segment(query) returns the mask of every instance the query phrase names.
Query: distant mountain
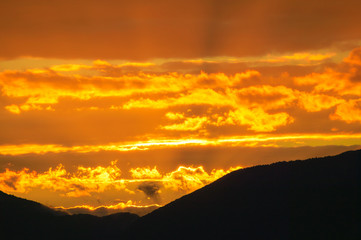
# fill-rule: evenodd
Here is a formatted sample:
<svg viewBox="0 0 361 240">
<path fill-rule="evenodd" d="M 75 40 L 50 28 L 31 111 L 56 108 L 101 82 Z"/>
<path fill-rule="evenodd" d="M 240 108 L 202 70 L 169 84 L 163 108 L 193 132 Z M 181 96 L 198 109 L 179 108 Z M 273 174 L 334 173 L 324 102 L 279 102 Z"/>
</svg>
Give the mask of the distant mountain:
<svg viewBox="0 0 361 240">
<path fill-rule="evenodd" d="M 0 236 L 6 236 L 6 239 L 119 239 L 121 236 L 121 232 L 139 217 L 138 215 L 129 213 L 118 213 L 102 217 L 85 214 L 80 214 L 70 215 L 61 211 L 57 211 L 35 202 L 9 195 L 0 191 Z"/>
<path fill-rule="evenodd" d="M 283 162 L 237 170 L 202 188 L 140 218 L 136 214 L 122 213 L 101 217 L 84 214 L 71 215 L 48 208 L 38 203 L 19 198 L 0 192 L 0 236 L 7 236 L 6 239 L 155 239 L 163 240 L 184 239 L 232 239 L 253 240 L 318 239 L 357 240 L 361 239 L 361 150 L 344 153 L 333 157 L 316 158 L 302 161 Z"/>
<path fill-rule="evenodd" d="M 302 240 L 317 239 L 335 239 L 339 240 L 352 239 L 361 239 L 361 150 L 342 153 L 336 156 L 301 161 L 281 162 L 269 165 L 252 167 L 235 171 L 212 183 L 163 207 L 158 209 L 134 222 L 127 231 L 127 239 L 216 239 L 269 240 L 298 239 Z"/>
<path fill-rule="evenodd" d="M 158 208 L 160 208 L 157 206 L 149 206 L 145 207 L 141 207 L 143 208 L 135 207 L 126 207 L 122 209 L 110 209 L 103 207 L 96 208 L 95 210 L 91 210 L 87 208 L 81 207 L 75 207 L 66 209 L 55 207 L 54 210 L 58 210 L 63 211 L 69 214 L 87 214 L 94 215 L 100 217 L 106 216 L 112 214 L 123 212 L 127 212 L 135 214 L 139 216 L 143 216 L 153 211 Z"/>
</svg>

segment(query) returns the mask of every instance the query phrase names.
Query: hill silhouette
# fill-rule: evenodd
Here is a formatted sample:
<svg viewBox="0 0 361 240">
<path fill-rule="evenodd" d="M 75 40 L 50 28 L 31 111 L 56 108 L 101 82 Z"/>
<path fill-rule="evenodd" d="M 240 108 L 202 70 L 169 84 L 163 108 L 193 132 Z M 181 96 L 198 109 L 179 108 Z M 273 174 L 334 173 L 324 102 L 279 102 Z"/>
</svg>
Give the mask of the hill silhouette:
<svg viewBox="0 0 361 240">
<path fill-rule="evenodd" d="M 138 218 L 138 215 L 129 213 L 117 213 L 102 217 L 99 217 L 87 214 L 80 214 L 70 215 L 61 211 L 57 211 L 35 202 L 9 195 L 0 191 L 0 240 L 4 236 L 8 239 L 120 239 L 122 231 Z"/>
<path fill-rule="evenodd" d="M 283 162 L 237 170 L 210 184 L 163 207 L 137 220 L 127 231 L 127 238 L 132 239 L 254 239 L 260 240 L 305 239 L 361 239 L 361 150 L 342 153 L 336 156 L 301 161 Z"/>
<path fill-rule="evenodd" d="M 91 210 L 87 208 L 81 207 L 77 207 L 69 208 L 65 209 L 58 207 L 53 208 L 53 209 L 65 212 L 69 214 L 88 214 L 97 216 L 101 217 L 121 212 L 127 212 L 135 214 L 139 216 L 143 216 L 153 211 L 158 208 L 160 207 L 156 206 L 149 206 L 140 208 L 131 206 L 125 208 L 120 211 L 119 209 L 110 209 L 103 207 L 96 208 L 95 210 Z"/>
<path fill-rule="evenodd" d="M 13 236 L 5 239 L 161 239 L 255 239 L 259 240 L 308 239 L 361 239 L 361 150 L 342 153 L 336 156 L 310 159 L 301 161 L 283 162 L 237 170 L 198 190 L 164 206 L 141 218 L 133 214 L 121 213 L 100 217 L 85 214 L 71 215 L 48 208 L 38 203 L 19 198 L 0 192 L 0 236 Z"/>
</svg>

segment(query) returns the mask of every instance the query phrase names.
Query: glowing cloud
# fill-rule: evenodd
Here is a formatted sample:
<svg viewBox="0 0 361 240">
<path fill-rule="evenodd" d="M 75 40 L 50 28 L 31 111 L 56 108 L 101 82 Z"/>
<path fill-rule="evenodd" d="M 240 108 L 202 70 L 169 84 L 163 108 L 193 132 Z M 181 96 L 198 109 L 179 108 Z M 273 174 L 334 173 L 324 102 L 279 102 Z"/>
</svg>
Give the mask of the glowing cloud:
<svg viewBox="0 0 361 240">
<path fill-rule="evenodd" d="M 335 53 L 327 53 L 323 54 L 319 53 L 299 52 L 298 53 L 294 53 L 291 55 L 286 55 L 278 57 L 273 58 L 269 58 L 264 61 L 268 62 L 277 63 L 283 62 L 287 62 L 291 60 L 296 61 L 304 61 L 309 62 L 322 61 L 330 58 L 336 55 Z"/>
<path fill-rule="evenodd" d="M 71 174 L 64 169 L 63 165 L 58 165 L 55 169 L 51 168 L 47 171 L 40 174 L 34 171 L 30 172 L 27 168 L 17 172 L 6 169 L 5 173 L 0 173 L 0 178 L 1 190 L 11 192 L 25 192 L 29 191 L 33 188 L 39 188 L 62 192 L 63 196 L 72 197 L 90 196 L 91 192 L 102 192 L 107 188 L 112 187 L 116 189 L 124 189 L 124 185 L 121 180 L 119 182 L 120 171 L 115 164 L 117 162 L 112 162 L 110 166 L 106 167 L 86 168 L 79 166 L 77 172 Z"/>
<path fill-rule="evenodd" d="M 164 183 L 163 183 L 166 188 L 170 188 L 176 191 L 190 192 L 195 190 L 209 183 L 214 181 L 219 178 L 230 172 L 242 168 L 240 167 L 232 168 L 228 170 L 222 170 L 224 169 L 217 170 L 213 169 L 211 173 L 207 173 L 202 166 L 196 167 L 188 167 L 180 166 L 176 171 L 166 174 L 164 178 Z"/>
<path fill-rule="evenodd" d="M 340 104 L 344 102 L 345 100 L 330 96 L 321 94 L 310 94 L 302 93 L 304 94 L 300 94 L 299 103 L 305 110 L 311 112 L 315 112 L 320 111 L 324 109 L 328 109 L 332 107 Z"/>
<path fill-rule="evenodd" d="M 361 124 L 361 99 L 356 99 L 358 100 L 351 100 L 342 104 L 338 105 L 336 110 L 335 113 L 329 117 L 333 120 L 340 120 L 344 121 L 348 123 L 356 122 L 360 122 Z"/>
<path fill-rule="evenodd" d="M 7 169 L 0 174 L 0 190 L 15 193 L 20 193 L 29 192 L 35 189 L 39 188 L 59 193 L 63 197 L 90 197 L 94 193 L 101 193 L 107 190 L 123 191 L 129 194 L 135 194 L 133 190 L 137 190 L 142 192 L 149 198 L 158 203 L 160 202 L 161 187 L 168 191 L 174 191 L 179 194 L 179 192 L 186 193 L 193 191 L 206 185 L 230 172 L 242 168 L 236 167 L 228 169 L 214 169 L 208 173 L 204 170 L 202 166 L 196 167 L 189 167 L 181 166 L 176 170 L 172 172 L 162 174 L 154 167 L 153 169 L 147 168 L 138 168 L 129 170 L 133 178 L 120 178 L 120 169 L 116 166 L 116 162 L 111 162 L 110 166 L 106 167 L 98 166 L 93 168 L 78 166 L 77 170 L 73 173 L 68 172 L 61 164 L 54 168 L 49 168 L 49 170 L 43 173 L 38 173 L 25 168 L 20 171 L 14 171 Z M 128 207 L 150 207 L 137 204 L 131 200 L 127 200 L 129 201 L 106 207 L 113 209 L 122 209 Z M 94 210 L 90 206 L 76 206 Z"/>
<path fill-rule="evenodd" d="M 330 144 L 334 141 L 343 140 L 345 145 L 349 145 L 361 137 L 361 133 L 329 133 L 325 134 L 274 134 L 263 134 L 243 136 L 222 137 L 215 139 L 199 138 L 159 139 L 155 139 L 147 141 L 121 143 L 104 145 L 86 145 L 69 147 L 58 145 L 38 145 L 34 144 L 30 145 L 0 145 L 0 151 L 1 155 L 10 155 L 14 156 L 32 153 L 34 154 L 54 153 L 71 152 L 84 153 L 104 151 L 118 151 L 122 152 L 133 151 L 144 151 L 152 149 L 175 148 L 189 146 L 257 146 L 258 144 L 262 144 L 270 143 L 274 146 L 283 146 L 283 142 L 291 142 L 295 145 L 300 146 L 305 146 L 308 140 L 317 140 L 317 146 L 322 146 L 326 144 Z M 232 120 L 221 118 L 220 124 L 231 124 L 234 122 L 228 123 L 225 121 L 234 121 Z M 259 130 L 265 131 L 263 127 L 260 125 Z M 327 143 L 323 141 L 327 139 Z M 303 139 L 303 142 L 298 141 Z"/>
<path fill-rule="evenodd" d="M 202 128 L 202 127 L 207 121 L 207 117 L 196 117 L 192 118 L 186 118 L 184 122 L 183 123 L 170 125 L 160 127 L 163 129 L 177 131 L 194 131 Z"/>
<path fill-rule="evenodd" d="M 260 108 L 254 108 L 250 109 L 246 108 L 239 108 L 235 111 L 230 111 L 227 118 L 223 122 L 219 123 L 222 125 L 224 124 L 243 125 L 248 125 L 250 130 L 257 132 L 269 132 L 274 131 L 277 127 L 286 125 L 294 121 L 294 119 L 284 112 L 273 114 L 269 114 L 264 111 Z"/>
<path fill-rule="evenodd" d="M 133 178 L 140 179 L 157 179 L 162 177 L 162 176 L 158 171 L 156 167 L 152 168 L 154 169 L 148 168 L 141 168 L 140 167 L 133 169 L 134 168 L 130 169 L 130 171 L 131 173 Z"/>
</svg>

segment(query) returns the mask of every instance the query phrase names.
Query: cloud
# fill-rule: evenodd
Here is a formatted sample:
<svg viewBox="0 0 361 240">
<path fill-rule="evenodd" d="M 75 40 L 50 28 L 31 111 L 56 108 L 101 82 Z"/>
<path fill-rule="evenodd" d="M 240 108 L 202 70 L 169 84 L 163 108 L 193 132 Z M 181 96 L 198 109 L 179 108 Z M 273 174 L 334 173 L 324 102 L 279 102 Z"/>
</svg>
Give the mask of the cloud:
<svg viewBox="0 0 361 240">
<path fill-rule="evenodd" d="M 12 113 L 16 114 L 20 114 L 21 110 L 20 109 L 17 105 L 13 104 L 11 105 L 5 106 L 5 109 Z"/>
<path fill-rule="evenodd" d="M 331 134 L 328 129 L 326 133 L 280 134 L 276 133 L 274 134 L 240 135 L 215 138 L 188 138 L 188 137 L 169 139 L 154 139 L 146 141 L 141 141 L 122 143 L 113 143 L 106 145 L 81 145 L 69 147 L 58 145 L 0 145 L 1 157 L 8 157 L 15 156 L 26 157 L 29 153 L 39 157 L 45 154 L 94 154 L 138 152 L 149 151 L 147 150 L 181 149 L 185 147 L 218 146 L 218 147 L 241 146 L 249 146 L 253 147 L 260 146 L 268 146 L 278 147 L 285 146 L 285 142 L 300 146 L 306 146 L 307 142 L 317 140 L 317 144 L 321 146 L 333 143 L 330 141 L 335 141 L 334 144 L 339 144 L 338 139 L 342 139 L 345 144 L 349 145 L 360 137 L 361 133 L 357 133 L 350 132 L 348 133 L 331 131 Z M 144 168 L 133 168 L 131 172 L 134 176 L 145 176 L 152 178 L 159 176 L 156 169 Z M 264 119 L 249 125 L 255 128 L 254 131 L 258 131 L 263 132 L 272 131 L 272 125 L 263 126 L 261 123 Z M 231 118 L 217 117 L 218 122 L 210 122 L 211 125 L 225 126 L 235 124 Z M 89 169 L 85 170 L 80 166 L 77 171 L 82 174 L 85 171 L 91 171 L 95 172 L 104 171 L 101 169 Z M 282 124 L 277 121 L 277 116 L 281 116 L 282 121 L 282 114 L 274 116 L 265 116 L 276 120 L 273 124 Z M 57 167 L 62 169 L 62 164 Z M 326 143 L 322 140 L 328 140 Z M 311 144 L 316 144 L 316 141 Z"/>
<path fill-rule="evenodd" d="M 100 166 L 92 167 L 86 167 L 78 166 L 74 172 L 67 171 L 63 165 L 59 165 L 55 168 L 50 168 L 46 171 L 41 173 L 25 168 L 19 171 L 13 171 L 8 169 L 0 173 L 0 190 L 15 193 L 28 193 L 36 189 L 44 192 L 48 191 L 57 193 L 64 198 L 77 198 L 81 197 L 94 198 L 97 194 L 111 191 L 127 193 L 126 196 L 131 197 L 136 194 L 132 189 L 142 192 L 151 200 L 159 204 L 161 200 L 161 188 L 164 187 L 165 191 L 172 191 L 176 194 L 192 191 L 204 186 L 205 185 L 240 167 L 230 168 L 228 170 L 218 169 L 214 169 L 208 173 L 202 166 L 196 167 L 189 167 L 181 166 L 177 169 L 163 174 L 159 173 L 156 168 L 151 169 L 146 167 L 131 168 L 129 171 L 131 174 L 131 178 L 120 178 L 120 169 L 116 166 L 116 162 L 111 162 L 110 166 L 104 167 Z M 128 201 L 126 204 L 122 202 L 112 207 L 117 209 L 141 205 L 139 202 Z"/>
<path fill-rule="evenodd" d="M 266 85 L 256 85 L 254 86 L 246 87 L 235 90 L 234 93 L 237 96 L 239 104 L 240 105 L 251 107 L 261 107 L 266 110 L 276 109 L 288 107 L 292 105 L 298 97 L 299 93 L 298 89 L 294 89 L 284 86 L 280 85 L 276 86 Z"/>
<path fill-rule="evenodd" d="M 208 184 L 230 172 L 242 168 L 240 167 L 231 168 L 227 170 L 219 169 L 218 170 L 214 169 L 209 173 L 206 172 L 202 166 L 196 167 L 187 167 L 181 166 L 176 170 L 164 176 L 164 187 L 178 191 L 182 191 L 188 193 L 204 186 Z"/>
<path fill-rule="evenodd" d="M 357 80 L 359 76 L 361 68 L 361 65 L 359 61 L 360 56 L 360 52 L 359 48 L 356 48 L 340 63 L 336 65 L 331 68 L 327 68 L 325 72 L 319 73 L 312 73 L 305 76 L 295 78 L 295 83 L 299 85 L 309 85 L 313 87 L 313 93 L 320 93 L 343 96 L 351 95 L 359 97 L 361 92 L 361 82 Z"/>
<path fill-rule="evenodd" d="M 346 100 L 335 97 L 327 95 L 321 94 L 315 94 L 301 93 L 299 96 L 299 103 L 301 107 L 310 112 L 316 112 L 320 111 L 324 109 L 328 109 L 332 107 L 340 104 L 344 102 Z"/>
<path fill-rule="evenodd" d="M 176 131 L 195 131 L 201 129 L 203 126 L 207 121 L 208 120 L 207 117 L 196 117 L 192 118 L 186 118 L 183 123 L 161 126 L 162 129 Z"/>
<path fill-rule="evenodd" d="M 224 125 L 228 124 L 233 125 L 248 125 L 250 130 L 257 132 L 270 132 L 275 131 L 277 127 L 286 125 L 291 123 L 295 120 L 286 113 L 282 112 L 273 114 L 269 114 L 261 108 L 248 108 L 242 107 L 244 108 L 238 108 L 237 110 L 229 112 L 227 118 L 223 119 L 221 117 L 221 121 L 218 122 L 218 125 Z"/>
<path fill-rule="evenodd" d="M 333 53 L 317 54 L 312 54 L 308 52 L 304 52 L 300 53 L 295 53 L 291 55 L 286 55 L 278 57 L 273 58 L 269 58 L 264 61 L 269 62 L 275 63 L 278 62 L 289 62 L 290 60 L 293 61 L 303 61 L 301 60 L 308 62 L 322 61 L 326 59 L 329 59 L 335 55 L 337 54 Z"/>
<path fill-rule="evenodd" d="M 61 192 L 63 196 L 72 197 L 90 196 L 92 192 L 104 192 L 106 189 L 111 187 L 119 190 L 125 188 L 124 184 L 119 180 L 120 170 L 116 167 L 115 162 L 112 162 L 110 166 L 106 167 L 98 166 L 94 168 L 85 168 L 80 165 L 75 173 L 71 174 L 60 164 L 55 168 L 49 168 L 49 170 L 43 173 L 38 173 L 34 171 L 30 172 L 29 169 L 24 168 L 22 171 L 12 171 L 8 169 L 4 172 L 0 174 L 0 183 L 2 183 L 0 187 L 4 191 L 27 192 L 35 188 L 47 189 L 52 191 Z"/>
<path fill-rule="evenodd" d="M 68 97 L 85 101 L 95 98 L 118 97 L 128 97 L 137 94 L 150 94 L 156 97 L 165 93 L 180 95 L 181 97 L 156 100 L 143 98 L 143 96 L 139 99 L 132 99 L 123 105 L 123 109 L 140 108 L 165 108 L 172 105 L 197 104 L 203 104 L 220 102 L 220 104 L 232 104 L 230 103 L 222 103 L 229 100 L 209 87 L 225 87 L 232 86 L 233 83 L 260 73 L 252 71 L 228 76 L 222 73 L 212 74 L 208 74 L 204 73 L 192 75 L 188 74 L 168 73 L 169 74 L 159 73 L 147 74 L 140 72 L 128 74 L 123 74 L 116 77 L 106 76 L 100 76 L 96 74 L 89 76 L 81 72 L 71 75 L 64 75 L 58 72 L 44 70 L 44 72 L 6 70 L 0 73 L 0 84 L 2 92 L 5 96 L 16 98 L 26 98 L 26 100 L 21 106 L 14 104 L 7 106 L 7 110 L 16 113 L 23 111 L 34 110 L 52 110 L 48 107 L 58 103 L 60 98 Z M 67 67 L 75 71 L 79 70 L 78 65 L 73 66 L 68 63 Z M 97 71 L 102 71 L 95 65 L 86 67 Z M 212 86 L 204 85 L 204 81 L 213 81 Z M 191 90 L 189 94 L 185 94 L 182 92 Z M 119 68 L 116 66 L 107 66 L 115 69 Z M 210 97 L 213 102 L 208 102 Z"/>
<path fill-rule="evenodd" d="M 9 1 L 1 2 L 0 9 L 2 35 L 0 43 L 3 48 L 1 57 L 11 58 L 21 56 L 29 56 L 55 58 L 71 58 L 134 59 L 139 60 L 157 58 L 196 58 L 208 56 L 250 56 L 261 55 L 273 52 L 286 52 L 294 51 L 301 52 L 311 49 L 327 47 L 360 38 L 360 17 L 357 10 L 361 7 L 358 0 L 348 0 L 342 4 L 335 0 L 323 0 L 310 4 L 298 0 L 293 2 L 282 0 L 274 4 L 264 1 L 242 2 L 228 1 L 218 2 L 198 0 L 194 1 L 187 0 L 167 2 L 159 1 L 151 4 L 144 0 L 140 0 L 133 2 L 119 1 L 92 2 L 81 0 L 75 5 L 70 1 L 39 2 L 30 6 L 26 0 L 21 0 L 14 3 Z"/>
<path fill-rule="evenodd" d="M 354 74 L 349 72 L 343 73 L 345 72 L 339 72 L 335 69 L 329 69 L 323 73 L 313 73 L 308 75 L 304 77 L 299 77 L 295 78 L 295 82 L 299 85 L 309 85 L 313 86 L 313 92 L 318 93 L 330 94 L 332 95 L 336 94 L 342 96 L 349 95 L 360 96 L 361 88 L 361 84 L 353 81 L 350 81 Z"/>
<path fill-rule="evenodd" d="M 344 61 L 351 64 L 352 65 L 361 65 L 361 47 L 360 47 L 353 49 L 350 54 Z"/>
<path fill-rule="evenodd" d="M 163 99 L 156 100 L 140 98 L 141 99 L 131 100 L 123 105 L 123 109 L 142 108 L 148 108 L 161 109 L 168 108 L 173 106 L 196 105 L 203 105 L 226 106 L 231 106 L 235 104 L 233 99 L 228 98 L 227 96 L 217 92 L 212 89 L 199 89 L 195 88 L 194 90 L 190 90 L 188 94 L 181 94 L 178 98 L 174 97 Z"/>
<path fill-rule="evenodd" d="M 57 65 L 50 67 L 50 70 L 57 72 L 65 72 L 74 71 L 78 71 L 82 69 L 88 69 L 92 68 L 91 66 L 78 64 L 63 64 L 61 65 Z M 44 72 L 39 72 L 42 73 Z"/>
<path fill-rule="evenodd" d="M 159 192 L 160 192 L 161 184 L 158 182 L 143 182 L 136 188 L 139 190 L 143 192 L 147 197 L 151 199 L 157 203 L 161 202 L 160 201 L 160 197 Z"/>
<path fill-rule="evenodd" d="M 2 179 L 2 183 L 3 183 L 5 188 L 3 189 L 8 189 L 9 191 L 9 189 L 13 191 L 16 191 L 17 190 L 16 183 L 18 180 L 19 176 L 15 175 L 13 175 L 6 178 L 7 179 Z"/>
<path fill-rule="evenodd" d="M 7 145 L 49 145 L 55 152 L 74 151 L 70 146 L 83 146 L 82 151 L 98 151 L 111 149 L 110 143 L 118 143 L 117 150 L 127 151 L 132 147 L 145 150 L 147 146 L 140 145 L 127 147 L 127 143 L 143 139 L 160 139 L 189 138 L 220 137 L 224 135 L 248 135 L 256 132 L 297 133 L 306 127 L 305 119 L 310 119 L 313 113 L 324 112 L 320 121 L 326 123 L 323 129 L 336 129 L 347 132 L 347 127 L 336 124 L 329 118 L 343 103 L 360 98 L 361 84 L 357 80 L 359 68 L 359 51 L 357 47 L 343 61 L 336 63 L 323 63 L 298 73 L 294 76 L 287 71 L 295 65 L 287 66 L 263 65 L 260 60 L 249 58 L 250 62 L 261 64 L 259 68 L 248 68 L 233 74 L 221 72 L 209 73 L 202 71 L 198 73 L 183 73 L 179 71 L 164 71 L 162 66 L 170 60 L 164 59 L 151 62 L 124 62 L 97 60 L 93 62 L 74 62 L 68 61 L 64 64 L 52 63 L 47 67 L 39 67 L 22 70 L 5 70 L 0 73 L 0 90 L 4 100 L 0 110 L 4 117 L 0 126 L 1 135 L 0 144 Z M 230 57 L 205 59 L 182 59 L 189 64 L 198 64 L 231 61 Z M 301 55 L 289 53 L 290 59 L 318 56 L 315 52 Z M 273 67 L 278 69 L 277 73 L 269 74 Z M 35 147 L 34 152 L 45 151 Z M 297 64 L 290 61 L 284 64 Z M 241 61 L 239 57 L 232 61 Z M 343 53 L 334 58 L 340 58 Z M 355 124 L 359 121 L 348 122 Z M 94 148 L 95 144 L 101 147 Z M 271 69 L 264 70 L 266 66 Z M 315 133 L 320 132 L 314 128 Z"/>
<path fill-rule="evenodd" d="M 37 107 L 41 109 L 50 105 L 58 103 L 60 97 L 69 97 L 84 100 L 88 100 L 97 97 L 108 97 L 113 96 L 123 97 L 131 95 L 135 93 L 144 93 L 168 91 L 172 92 L 182 90 L 181 84 L 163 84 L 169 78 L 173 78 L 172 82 L 175 82 L 175 76 L 166 75 L 162 76 L 155 75 L 151 76 L 140 73 L 133 75 L 124 75 L 119 77 L 87 76 L 75 75 L 67 76 L 55 72 L 37 73 L 31 72 L 5 71 L 0 74 L 1 79 L 0 84 L 4 95 L 15 98 L 26 97 L 27 101 L 22 106 Z M 148 84 L 148 78 L 152 78 L 151 85 Z"/>
<path fill-rule="evenodd" d="M 153 169 L 149 168 L 143 168 L 139 167 L 135 168 L 132 168 L 128 171 L 130 171 L 133 178 L 140 179 L 157 179 L 162 177 L 162 176 L 158 171 L 156 167 L 156 165 Z"/>
<path fill-rule="evenodd" d="M 168 112 L 166 115 L 166 117 L 172 120 L 174 120 L 183 119 L 184 117 L 184 115 L 180 113 L 178 113 Z"/>
<path fill-rule="evenodd" d="M 355 100 L 350 100 L 341 104 L 337 106 L 335 113 L 330 115 L 331 120 L 339 120 L 344 121 L 347 123 L 352 123 L 354 122 L 361 123 L 361 99 L 357 99 Z"/>
</svg>

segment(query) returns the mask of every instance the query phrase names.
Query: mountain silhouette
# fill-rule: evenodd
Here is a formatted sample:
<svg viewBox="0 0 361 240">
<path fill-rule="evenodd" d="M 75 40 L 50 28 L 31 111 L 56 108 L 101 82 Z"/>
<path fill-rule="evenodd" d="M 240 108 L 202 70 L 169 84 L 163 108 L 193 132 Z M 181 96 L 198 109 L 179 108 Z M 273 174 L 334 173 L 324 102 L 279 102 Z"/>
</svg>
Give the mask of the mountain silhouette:
<svg viewBox="0 0 361 240">
<path fill-rule="evenodd" d="M 122 231 L 138 218 L 138 215 L 129 213 L 117 213 L 102 217 L 99 217 L 87 214 L 80 214 L 70 215 L 64 212 L 54 210 L 36 202 L 23 199 L 4 193 L 0 191 L 0 240 L 4 236 L 8 239 L 120 239 Z"/>
<path fill-rule="evenodd" d="M 88 214 L 97 216 L 101 217 L 121 212 L 127 212 L 135 214 L 139 216 L 143 216 L 153 211 L 158 208 L 160 207 L 156 206 L 147 206 L 141 208 L 137 207 L 130 206 L 125 208 L 120 211 L 119 209 L 111 209 L 103 207 L 95 208 L 97 209 L 93 210 L 83 207 L 76 207 L 64 209 L 59 207 L 55 207 L 54 210 L 59 210 L 65 212 L 69 214 Z"/>
<path fill-rule="evenodd" d="M 5 239 L 153 239 L 240 239 L 249 240 L 318 239 L 357 240 L 361 238 L 361 150 L 342 153 L 336 156 L 310 159 L 301 161 L 281 162 L 272 164 L 252 167 L 235 171 L 192 193 L 184 196 L 140 218 L 136 215 L 128 213 L 121 213 L 100 217 L 84 214 L 71 215 L 48 208 L 38 203 L 19 198 L 0 192 L 0 236 L 12 236 Z"/>
<path fill-rule="evenodd" d="M 307 239 L 361 239 L 361 150 L 342 153 L 336 156 L 299 161 L 283 162 L 237 170 L 202 188 L 146 215 L 133 223 L 127 231 L 127 238 L 132 239 L 252 239 L 258 240 Z"/>
</svg>

